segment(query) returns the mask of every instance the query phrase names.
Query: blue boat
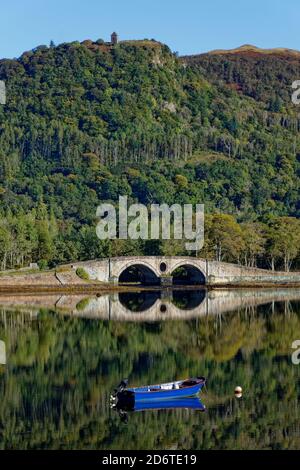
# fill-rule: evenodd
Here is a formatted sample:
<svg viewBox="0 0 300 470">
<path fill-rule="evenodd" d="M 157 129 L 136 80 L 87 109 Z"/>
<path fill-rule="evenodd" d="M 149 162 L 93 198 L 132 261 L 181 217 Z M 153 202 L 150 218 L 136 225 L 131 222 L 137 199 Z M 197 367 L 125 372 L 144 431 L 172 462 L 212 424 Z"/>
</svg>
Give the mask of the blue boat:
<svg viewBox="0 0 300 470">
<path fill-rule="evenodd" d="M 153 385 L 139 387 L 127 388 L 127 381 L 122 381 L 116 390 L 113 398 L 118 400 L 119 405 L 125 404 L 124 405 L 134 406 L 139 403 L 167 400 L 173 400 L 196 396 L 201 390 L 205 384 L 206 380 L 204 377 L 197 377 L 185 380 Z"/>
</svg>

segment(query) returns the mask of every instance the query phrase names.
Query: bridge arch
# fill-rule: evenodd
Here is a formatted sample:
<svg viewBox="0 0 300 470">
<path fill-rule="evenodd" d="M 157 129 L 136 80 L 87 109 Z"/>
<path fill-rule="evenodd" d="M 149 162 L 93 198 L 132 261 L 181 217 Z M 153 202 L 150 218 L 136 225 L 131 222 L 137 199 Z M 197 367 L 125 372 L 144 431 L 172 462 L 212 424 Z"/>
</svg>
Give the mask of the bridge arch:
<svg viewBox="0 0 300 470">
<path fill-rule="evenodd" d="M 118 283 L 139 282 L 145 285 L 158 285 L 160 282 L 159 277 L 159 273 L 155 272 L 154 268 L 150 264 L 150 266 L 146 263 L 142 261 L 137 262 L 129 263 L 123 267 L 119 273 L 118 278 Z"/>
<path fill-rule="evenodd" d="M 196 263 L 191 262 L 187 261 L 188 262 L 181 262 L 176 265 L 172 267 L 172 270 L 171 274 L 173 278 L 173 284 L 199 285 L 203 285 L 206 283 L 206 279 L 205 275 Z"/>
</svg>

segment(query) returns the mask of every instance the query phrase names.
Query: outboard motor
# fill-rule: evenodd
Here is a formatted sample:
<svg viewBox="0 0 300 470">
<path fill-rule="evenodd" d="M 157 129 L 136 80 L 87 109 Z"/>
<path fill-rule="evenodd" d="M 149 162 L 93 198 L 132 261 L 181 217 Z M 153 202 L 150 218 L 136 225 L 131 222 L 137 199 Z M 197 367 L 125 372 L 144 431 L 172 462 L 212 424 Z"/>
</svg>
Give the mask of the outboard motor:
<svg viewBox="0 0 300 470">
<path fill-rule="evenodd" d="M 123 379 L 114 391 L 110 398 L 111 407 L 113 408 L 117 408 L 120 410 L 132 410 L 134 407 L 135 400 L 133 392 L 128 390 L 127 389 L 128 380 L 127 379 Z"/>
<path fill-rule="evenodd" d="M 123 379 L 114 391 L 115 395 L 116 395 L 121 392 L 125 390 L 128 384 L 128 379 Z"/>
<path fill-rule="evenodd" d="M 115 400 L 117 398 L 118 394 L 125 390 L 127 386 L 128 382 L 128 379 L 123 379 L 119 384 L 114 390 L 113 394 L 111 396 L 111 401 Z"/>
</svg>

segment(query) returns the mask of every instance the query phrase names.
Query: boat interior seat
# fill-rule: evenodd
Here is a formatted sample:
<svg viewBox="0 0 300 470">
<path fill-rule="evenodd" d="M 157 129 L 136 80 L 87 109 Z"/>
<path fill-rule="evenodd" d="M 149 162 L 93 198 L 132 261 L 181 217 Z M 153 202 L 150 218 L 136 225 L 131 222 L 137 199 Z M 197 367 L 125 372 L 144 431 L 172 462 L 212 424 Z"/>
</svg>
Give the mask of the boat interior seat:
<svg viewBox="0 0 300 470">
<path fill-rule="evenodd" d="M 195 385 L 198 383 L 197 379 L 189 379 L 191 380 L 187 380 L 181 383 L 180 388 L 182 388 Z"/>
</svg>

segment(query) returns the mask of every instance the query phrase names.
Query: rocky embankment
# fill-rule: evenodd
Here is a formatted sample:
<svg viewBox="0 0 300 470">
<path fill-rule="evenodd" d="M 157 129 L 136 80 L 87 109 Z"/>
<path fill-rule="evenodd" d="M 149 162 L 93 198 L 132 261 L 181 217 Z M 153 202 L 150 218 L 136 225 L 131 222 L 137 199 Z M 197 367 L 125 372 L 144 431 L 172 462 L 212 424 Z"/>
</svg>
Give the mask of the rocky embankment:
<svg viewBox="0 0 300 470">
<path fill-rule="evenodd" d="M 0 276 L 0 291 L 21 291 L 62 290 L 78 288 L 84 287 L 84 289 L 99 286 L 98 282 L 81 279 L 73 269 L 65 269 L 61 271 L 34 272 L 26 271 L 19 271 L 3 273 Z"/>
</svg>

